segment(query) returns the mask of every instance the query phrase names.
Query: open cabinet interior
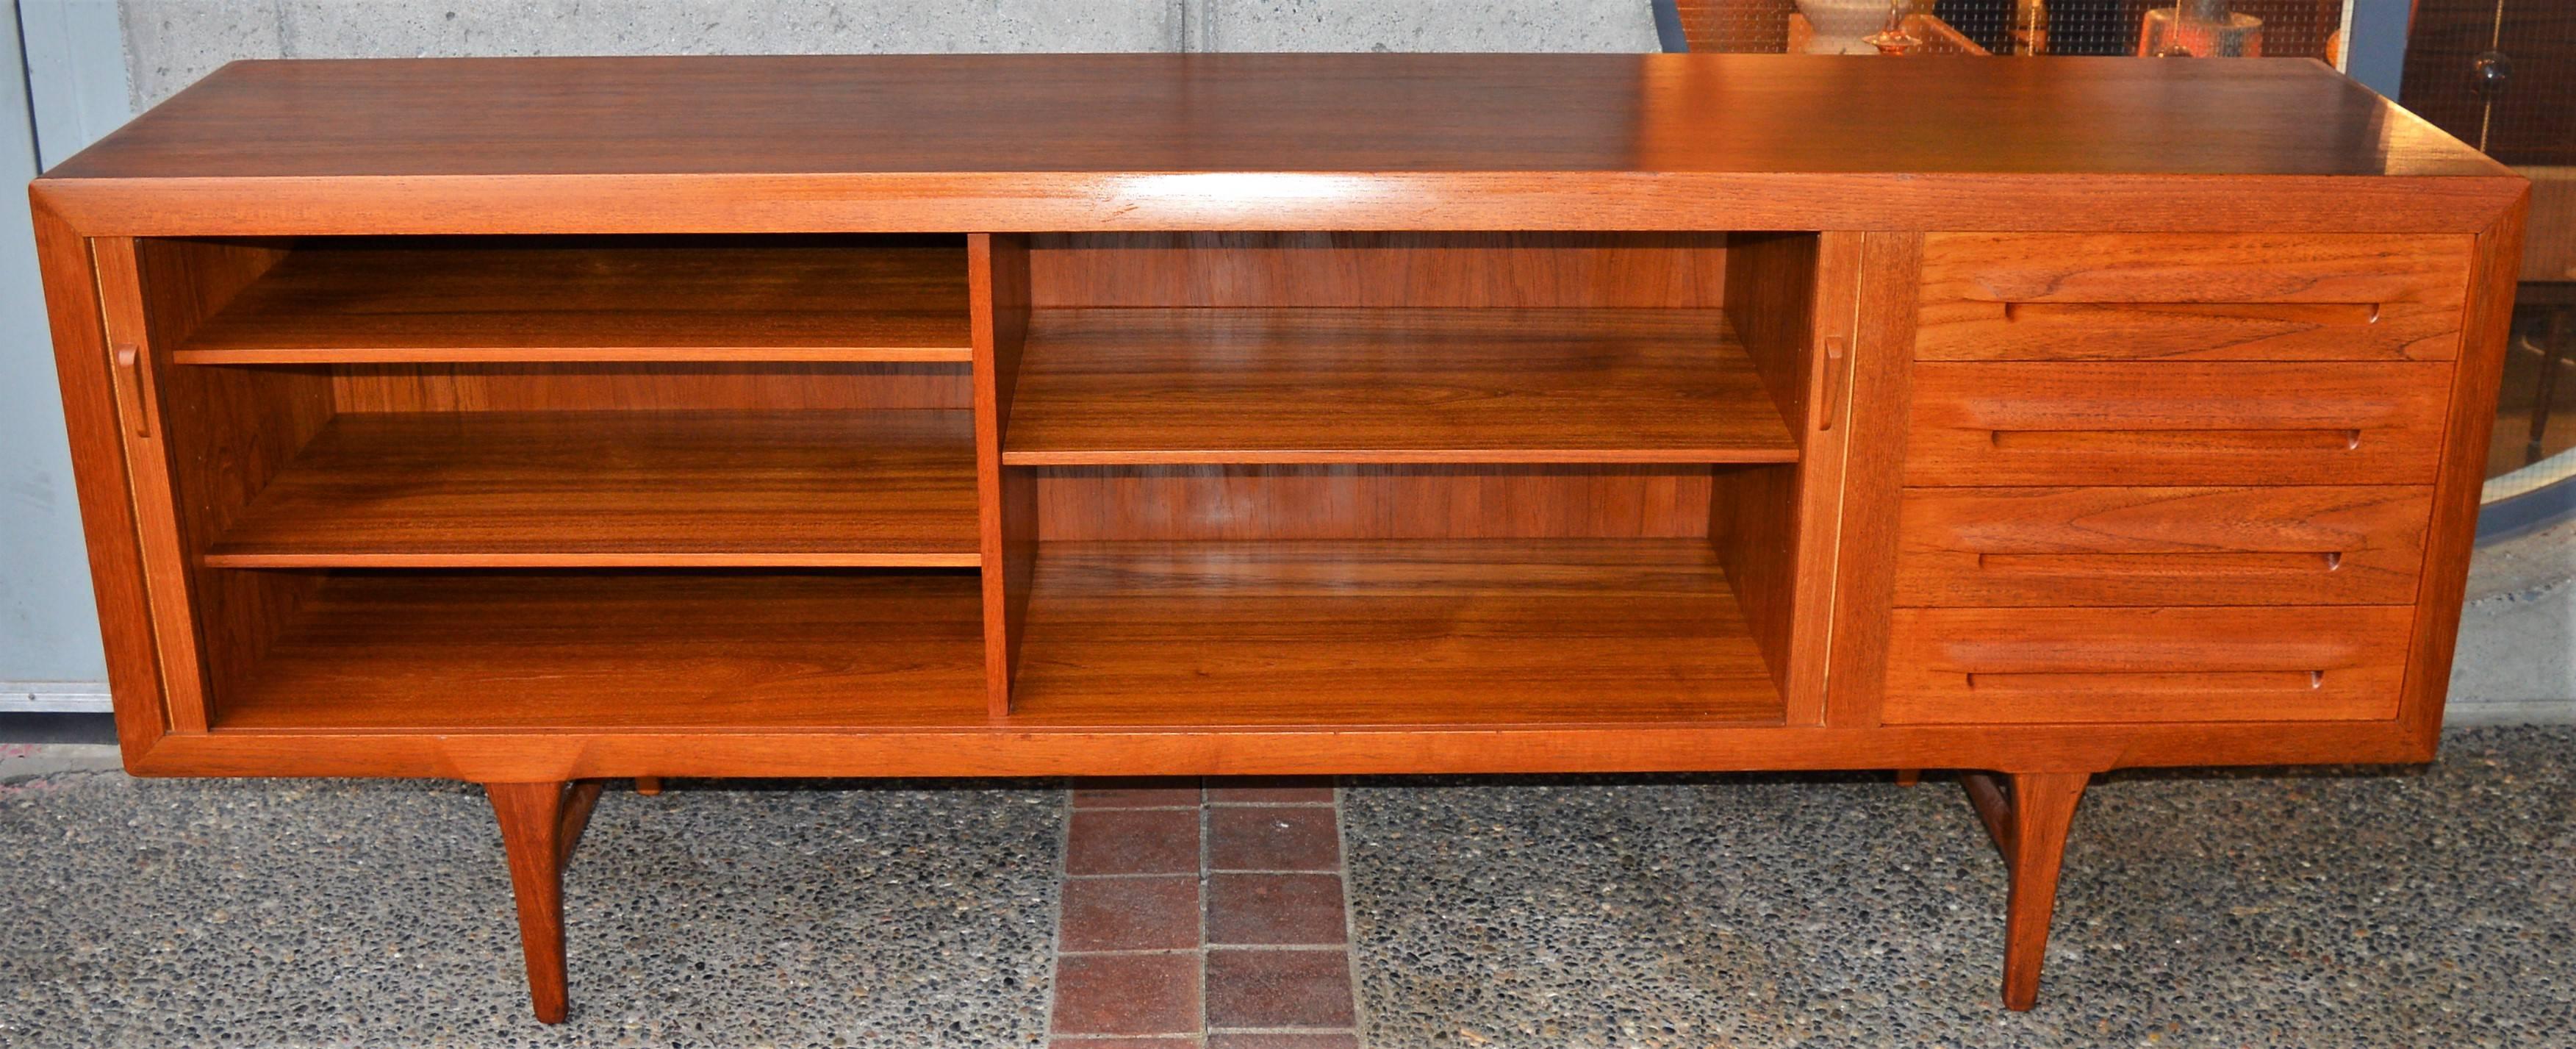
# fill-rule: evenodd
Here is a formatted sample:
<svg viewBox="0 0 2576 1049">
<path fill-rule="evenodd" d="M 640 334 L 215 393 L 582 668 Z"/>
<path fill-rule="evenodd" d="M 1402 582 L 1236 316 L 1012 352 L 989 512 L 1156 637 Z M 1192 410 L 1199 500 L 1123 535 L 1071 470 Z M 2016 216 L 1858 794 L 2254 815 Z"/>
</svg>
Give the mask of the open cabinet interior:
<svg viewBox="0 0 2576 1049">
<path fill-rule="evenodd" d="M 153 395 L 160 401 L 187 590 L 203 625 L 199 708 L 213 730 L 701 728 L 955 723 L 983 712 L 964 237 L 934 238 L 455 238 L 136 242 Z"/>
<path fill-rule="evenodd" d="M 1809 234 L 1394 234 L 323 238 L 294 241 L 135 240 L 137 414 L 168 475 L 177 548 L 162 554 L 197 627 L 170 662 L 173 727 L 222 731 L 817 730 L 979 724 L 1023 727 L 1794 723 L 1817 716 L 1791 648 L 1801 575 L 1820 562 L 1805 493 L 1832 459 L 1811 454 L 1825 369 L 1811 333 L 1819 238 Z"/>
<path fill-rule="evenodd" d="M 1388 726 L 1786 722 L 1796 562 L 1817 237 L 1704 234 L 1315 234 L 1048 235 L 994 241 L 1000 542 L 987 547 L 988 651 L 1012 721 L 1039 724 Z"/>
</svg>

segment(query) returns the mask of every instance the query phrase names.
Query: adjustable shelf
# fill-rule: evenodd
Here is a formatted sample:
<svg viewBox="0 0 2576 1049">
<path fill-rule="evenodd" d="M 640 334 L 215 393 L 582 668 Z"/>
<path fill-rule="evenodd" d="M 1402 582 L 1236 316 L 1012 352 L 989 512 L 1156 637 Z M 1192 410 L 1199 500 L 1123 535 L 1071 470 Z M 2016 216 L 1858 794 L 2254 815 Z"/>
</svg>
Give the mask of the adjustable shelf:
<svg viewBox="0 0 2576 1049">
<path fill-rule="evenodd" d="M 217 731 L 734 730 L 921 726 L 981 720 L 984 710 L 978 581 L 973 573 L 697 573 L 335 573 L 301 604 L 216 710 Z"/>
<path fill-rule="evenodd" d="M 179 364 L 307 364 L 560 361 L 808 361 L 965 362 L 971 359 L 964 247 L 958 238 L 627 237 L 335 238 L 299 242 L 179 345 L 172 358 Z"/>
<path fill-rule="evenodd" d="M 1054 309 L 1032 314 L 1003 449 L 1003 463 L 1014 466 L 1221 463 L 1777 463 L 1797 460 L 1797 444 L 1721 311 L 1697 309 L 1462 309 L 1221 308 L 1217 309 Z"/>
<path fill-rule="evenodd" d="M 1026 726 L 1275 726 L 1396 727 L 1678 723 L 1779 724 L 1784 703 L 1707 541 L 1681 540 L 1419 540 L 1234 542 L 1049 542 L 1038 547 L 1010 722 Z"/>
<path fill-rule="evenodd" d="M 211 567 L 932 566 L 971 567 L 979 563 L 970 411 L 732 411 L 390 413 L 337 415 L 249 504 L 203 558 Z"/>
</svg>

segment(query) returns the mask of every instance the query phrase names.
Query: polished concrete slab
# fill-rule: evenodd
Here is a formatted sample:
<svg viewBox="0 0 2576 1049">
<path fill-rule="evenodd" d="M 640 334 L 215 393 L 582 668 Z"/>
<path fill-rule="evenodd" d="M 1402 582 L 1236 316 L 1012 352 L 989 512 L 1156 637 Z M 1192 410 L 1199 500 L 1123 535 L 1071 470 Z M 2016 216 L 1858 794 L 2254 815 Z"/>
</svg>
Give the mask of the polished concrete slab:
<svg viewBox="0 0 2576 1049">
<path fill-rule="evenodd" d="M 2571 1044 L 2576 996 L 2576 728 L 2458 730 L 2432 768 L 2120 774 L 2097 783 L 2079 811 L 2041 1009 L 2012 1015 L 1996 1004 L 2003 870 L 1952 782 L 1898 789 L 1883 775 L 1357 781 L 1339 793 L 1359 1043 L 1379 1049 L 1506 1046 L 2539 1046 Z M 570 1024 L 549 1030 L 527 1018 L 498 838 L 479 790 L 456 784 L 325 781 L 138 781 L 116 774 L 107 748 L 0 747 L 0 1046 L 1034 1046 L 1047 1044 L 1069 806 L 1063 784 L 678 784 L 659 799 L 608 793 L 568 881 L 575 1006 Z M 1158 1049 L 1216 1045 L 1182 1034 L 1152 1042 Z"/>
<path fill-rule="evenodd" d="M 426 782 L 132 780 L 116 773 L 60 772 L 21 777 L 0 761 L 0 838 L 11 860 L 0 876 L 0 1046 L 972 1046 L 1037 1044 L 1046 1019 L 1063 809 L 1058 784 L 928 789 L 683 789 L 650 799 L 615 790 L 603 798 L 566 883 L 574 1010 L 567 1025 L 549 1030 L 530 1019 L 498 832 L 478 787 Z"/>
<path fill-rule="evenodd" d="M 1371 1046 L 2428 1046 L 2576 1045 L 2576 729 L 2468 729 L 2452 734 L 2440 763 L 2427 769 L 2121 774 L 2096 781 L 2076 817 L 2040 1009 L 2012 1015 L 1998 1004 L 2004 869 L 1954 783 L 1937 779 L 1903 790 L 1883 775 L 1862 776 L 1360 784 L 1345 789 L 1346 836 L 1365 1025 Z"/>
</svg>

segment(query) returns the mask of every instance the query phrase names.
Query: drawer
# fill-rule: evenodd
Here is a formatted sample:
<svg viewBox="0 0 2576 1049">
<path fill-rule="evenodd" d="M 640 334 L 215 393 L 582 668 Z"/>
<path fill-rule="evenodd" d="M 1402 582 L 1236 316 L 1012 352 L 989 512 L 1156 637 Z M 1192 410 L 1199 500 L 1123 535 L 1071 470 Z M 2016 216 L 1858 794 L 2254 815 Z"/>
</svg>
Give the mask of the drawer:
<svg viewBox="0 0 2576 1049">
<path fill-rule="evenodd" d="M 2286 234 L 1932 234 L 1925 239 L 1917 358 L 1927 360 L 2447 360 L 2456 357 L 2473 238 L 2464 235 Z"/>
<path fill-rule="evenodd" d="M 2057 723 L 2212 721 L 2382 720 L 2395 717 L 2406 668 L 2412 607 L 2345 606 L 2282 608 L 1898 609 L 1893 616 L 1883 720 L 1892 724 Z"/>
<path fill-rule="evenodd" d="M 1968 363 L 1924 362 L 1915 364 L 1905 479 L 1911 485 L 2423 484 L 2432 482 L 2438 465 L 2451 372 L 2447 362 L 2244 363 L 2240 362 L 2071 363 L 2065 362 Z"/>
<path fill-rule="evenodd" d="M 2432 500 L 2431 486 L 2290 486 L 2262 487 L 1909 488 L 1902 497 L 1894 602 L 1901 606 L 2057 606 L 2411 604 L 2415 600 Z"/>
</svg>

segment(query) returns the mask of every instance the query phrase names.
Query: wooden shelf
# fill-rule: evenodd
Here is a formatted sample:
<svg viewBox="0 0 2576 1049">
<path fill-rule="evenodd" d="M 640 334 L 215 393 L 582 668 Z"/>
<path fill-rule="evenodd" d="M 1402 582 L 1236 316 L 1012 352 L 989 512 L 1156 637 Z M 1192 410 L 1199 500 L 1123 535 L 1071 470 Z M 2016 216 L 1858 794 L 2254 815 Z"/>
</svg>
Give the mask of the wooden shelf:
<svg viewBox="0 0 2576 1049">
<path fill-rule="evenodd" d="M 1009 465 L 1444 462 L 1785 462 L 1797 459 L 1797 444 L 1720 311 L 1672 309 L 1068 309 L 1038 311 L 1032 319 L 1005 436 L 1004 462 Z"/>
<path fill-rule="evenodd" d="M 1681 723 L 1778 724 L 1784 705 L 1725 578 L 1705 540 L 1652 540 L 1047 543 L 1039 547 L 1010 719 L 1015 726 L 1242 726 L 1391 727 Z"/>
<path fill-rule="evenodd" d="M 891 411 L 796 411 L 387 413 L 339 415 L 263 488 L 204 557 L 214 567 L 853 566 L 976 566 L 979 562 L 971 412 L 895 409 Z"/>
<path fill-rule="evenodd" d="M 213 726 L 219 731 L 734 730 L 899 727 L 979 721 L 984 717 L 979 581 L 973 573 L 500 573 L 359 573 L 334 576 L 296 612 L 235 694 L 219 695 Z"/>
<path fill-rule="evenodd" d="M 971 360 L 965 251 L 952 242 L 837 243 L 812 239 L 647 240 L 635 238 L 422 238 L 309 242 L 292 250 L 197 330 L 174 353 L 180 364 L 332 364 L 421 362 L 758 361 L 965 362 Z"/>
</svg>

